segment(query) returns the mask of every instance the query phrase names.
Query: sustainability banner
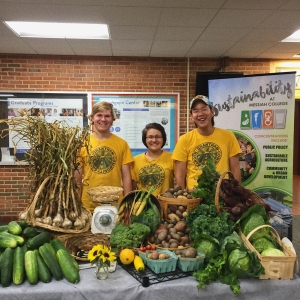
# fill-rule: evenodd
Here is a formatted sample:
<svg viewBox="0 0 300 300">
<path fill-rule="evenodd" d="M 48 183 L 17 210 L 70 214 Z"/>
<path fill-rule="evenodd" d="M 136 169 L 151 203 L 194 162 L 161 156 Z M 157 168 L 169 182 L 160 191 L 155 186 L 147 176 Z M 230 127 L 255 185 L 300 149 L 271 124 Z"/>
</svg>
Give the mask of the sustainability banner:
<svg viewBox="0 0 300 300">
<path fill-rule="evenodd" d="M 242 175 L 242 184 L 264 197 L 269 195 L 290 207 L 292 203 L 293 168 L 294 111 L 295 103 L 295 72 L 282 73 L 266 74 L 246 76 L 237 78 L 209 80 L 209 97 L 213 104 L 215 111 L 215 126 L 232 130 L 239 142 L 242 152 L 240 156 L 240 167 Z"/>
</svg>

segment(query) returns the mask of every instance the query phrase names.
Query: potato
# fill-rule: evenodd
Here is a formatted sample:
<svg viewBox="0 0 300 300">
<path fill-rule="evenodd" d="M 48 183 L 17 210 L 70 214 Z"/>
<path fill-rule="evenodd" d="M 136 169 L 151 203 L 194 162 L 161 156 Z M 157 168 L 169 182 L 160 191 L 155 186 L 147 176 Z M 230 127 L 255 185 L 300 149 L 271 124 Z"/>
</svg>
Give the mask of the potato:
<svg viewBox="0 0 300 300">
<path fill-rule="evenodd" d="M 186 211 L 186 207 L 181 205 L 179 205 L 177 209 L 182 212 L 182 213 Z"/>
<path fill-rule="evenodd" d="M 184 221 L 180 221 L 179 222 L 178 221 L 174 227 L 175 231 L 176 229 L 176 232 L 180 231 L 181 232 L 185 232 L 186 228 L 186 222 Z"/>
<path fill-rule="evenodd" d="M 167 225 L 167 229 L 173 228 L 174 226 L 175 225 L 171 223 Z"/>
<path fill-rule="evenodd" d="M 173 194 L 171 192 L 167 192 L 163 194 L 163 197 L 170 198 L 174 198 Z"/>
<path fill-rule="evenodd" d="M 171 238 L 169 241 L 170 244 L 174 243 L 178 243 L 179 242 L 175 239 Z"/>
<path fill-rule="evenodd" d="M 167 231 L 163 231 L 159 233 L 157 239 L 161 242 L 165 240 L 167 236 Z"/>
<path fill-rule="evenodd" d="M 163 248 L 170 248 L 170 243 L 166 242 L 165 241 Z"/>
<path fill-rule="evenodd" d="M 171 217 L 170 219 L 170 223 L 174 225 L 177 223 L 177 219 L 175 217 Z M 169 215 L 171 215 L 170 213 Z"/>
<path fill-rule="evenodd" d="M 158 259 L 161 260 L 166 259 L 166 254 L 165 253 L 161 253 L 160 252 L 159 257 Z"/>
<path fill-rule="evenodd" d="M 171 237 L 177 241 L 177 242 L 181 241 L 181 237 L 177 234 L 171 234 Z"/>
<path fill-rule="evenodd" d="M 186 234 L 183 232 L 182 232 L 178 231 L 177 234 L 181 237 L 182 237 Z"/>
<path fill-rule="evenodd" d="M 176 234 L 177 232 L 175 228 L 170 228 L 168 232 L 171 236 L 171 234 Z"/>
<path fill-rule="evenodd" d="M 170 244 L 170 248 L 178 248 L 178 243 L 177 243 L 174 242 Z"/>
<path fill-rule="evenodd" d="M 168 210 L 169 208 L 171 212 L 174 213 L 175 213 L 178 208 L 177 205 L 173 204 L 169 204 L 168 206 Z"/>
<path fill-rule="evenodd" d="M 176 185 L 174 188 L 174 191 L 177 192 L 180 190 L 182 190 L 182 187 L 180 185 Z"/>
<path fill-rule="evenodd" d="M 180 210 L 176 210 L 175 214 L 180 218 L 182 218 L 182 212 Z"/>
<path fill-rule="evenodd" d="M 182 195 L 179 195 L 177 198 L 187 199 L 187 197 Z"/>
<path fill-rule="evenodd" d="M 191 247 L 187 249 L 184 254 L 186 256 L 184 257 L 191 258 L 195 258 L 197 255 L 197 250 L 195 248 Z"/>
<path fill-rule="evenodd" d="M 190 243 L 190 239 L 189 236 L 183 236 L 182 238 L 181 236 L 181 241 L 180 241 L 182 245 L 189 244 Z"/>
<path fill-rule="evenodd" d="M 151 259 L 156 260 L 157 260 L 159 256 L 159 252 L 156 250 L 155 250 L 152 252 Z"/>
</svg>

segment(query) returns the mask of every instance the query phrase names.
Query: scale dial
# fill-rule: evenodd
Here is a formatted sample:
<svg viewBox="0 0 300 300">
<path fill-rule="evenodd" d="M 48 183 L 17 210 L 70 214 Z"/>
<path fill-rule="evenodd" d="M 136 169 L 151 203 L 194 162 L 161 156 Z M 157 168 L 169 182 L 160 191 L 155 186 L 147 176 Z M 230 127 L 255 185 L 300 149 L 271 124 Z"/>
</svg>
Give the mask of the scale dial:
<svg viewBox="0 0 300 300">
<path fill-rule="evenodd" d="M 116 207 L 112 206 L 106 207 L 100 206 L 95 209 L 94 212 L 93 216 L 91 229 L 92 233 L 99 233 L 110 234 L 112 230 L 116 224 L 117 216 L 117 211 Z"/>
</svg>

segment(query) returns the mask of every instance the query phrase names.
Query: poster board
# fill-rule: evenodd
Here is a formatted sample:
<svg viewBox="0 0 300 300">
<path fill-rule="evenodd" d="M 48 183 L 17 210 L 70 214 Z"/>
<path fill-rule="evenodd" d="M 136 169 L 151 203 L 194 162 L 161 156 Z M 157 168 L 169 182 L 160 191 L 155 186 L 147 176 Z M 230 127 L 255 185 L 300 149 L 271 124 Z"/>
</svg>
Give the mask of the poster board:
<svg viewBox="0 0 300 300">
<path fill-rule="evenodd" d="M 105 101 L 113 104 L 117 118 L 114 122 L 111 128 L 111 132 L 126 140 L 134 156 L 148 150 L 142 142 L 142 131 L 147 124 L 155 122 L 161 124 L 165 129 L 167 137 L 167 142 L 163 149 L 172 152 L 178 139 L 179 129 L 179 94 L 177 93 L 91 93 L 91 106 L 100 101 Z"/>
<path fill-rule="evenodd" d="M 88 94 L 86 93 L 39 92 L 0 92 L 0 99 L 2 115 L 1 119 L 10 119 L 16 117 L 20 117 L 20 113 L 24 110 L 31 116 L 36 118 L 40 117 L 45 119 L 46 122 L 52 123 L 56 121 L 64 121 L 71 126 L 86 126 L 88 123 L 87 115 L 88 107 Z M 15 161 L 24 159 L 24 153 L 28 151 L 29 145 L 17 135 L 13 131 L 9 131 L 9 134 L 4 138 L 0 138 L 1 154 L 1 163 L 10 163 Z M 0 130 L 8 127 L 2 122 Z"/>
<path fill-rule="evenodd" d="M 295 92 L 295 72 L 283 72 L 271 74 L 251 75 L 238 78 L 214 80 L 209 81 L 210 100 L 212 101 L 215 109 L 215 126 L 228 129 L 233 131 L 239 142 L 244 143 L 250 143 L 253 150 L 252 153 L 255 158 L 255 168 L 250 172 L 245 153 L 240 158 L 240 166 L 242 174 L 242 184 L 252 190 L 263 196 L 268 194 L 277 195 L 288 206 L 292 206 L 293 162 L 294 122 Z"/>
</svg>

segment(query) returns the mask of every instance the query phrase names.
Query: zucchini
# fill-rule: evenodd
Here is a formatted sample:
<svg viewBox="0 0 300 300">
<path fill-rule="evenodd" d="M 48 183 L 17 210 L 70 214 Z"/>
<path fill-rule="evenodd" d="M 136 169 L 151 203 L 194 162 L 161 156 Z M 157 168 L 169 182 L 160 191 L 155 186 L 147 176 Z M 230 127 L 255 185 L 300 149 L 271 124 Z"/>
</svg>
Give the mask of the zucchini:
<svg viewBox="0 0 300 300">
<path fill-rule="evenodd" d="M 0 232 L 7 232 L 8 230 L 8 226 L 6 225 L 1 225 L 0 228 Z"/>
<path fill-rule="evenodd" d="M 0 233 L 0 234 L 4 236 L 6 236 L 4 235 L 9 236 L 15 239 L 17 243 L 17 245 L 23 245 L 24 243 L 24 238 L 18 235 L 15 235 L 8 232 L 4 232 Z"/>
<path fill-rule="evenodd" d="M 5 248 L 15 248 L 17 245 L 17 241 L 12 237 L 5 235 L 3 231 L 1 234 L 0 232 L 0 247 Z"/>
<path fill-rule="evenodd" d="M 49 232 L 45 231 L 40 233 L 34 237 L 29 239 L 27 242 L 27 246 L 29 250 L 37 249 L 45 243 L 50 241 L 51 236 Z"/>
<path fill-rule="evenodd" d="M 11 284 L 12 280 L 13 263 L 13 259 L 14 249 L 10 248 L 6 248 L 3 254 L 2 253 L 1 272 L 1 283 L 3 287 L 7 287 Z"/>
<path fill-rule="evenodd" d="M 24 258 L 25 264 L 25 270 L 27 277 L 28 282 L 32 285 L 33 285 L 37 284 L 38 280 L 38 268 L 37 259 L 35 254 L 34 251 L 30 250 L 28 250 L 25 254 Z"/>
<path fill-rule="evenodd" d="M 32 227 L 28 227 L 24 229 L 22 233 L 23 237 L 27 239 L 33 238 L 34 237 L 38 235 L 39 233 L 36 228 Z"/>
<path fill-rule="evenodd" d="M 37 260 L 38 268 L 38 272 L 39 280 L 45 283 L 47 283 L 51 281 L 51 273 L 48 267 L 44 261 L 39 253 L 39 250 L 35 249 L 34 252 L 36 256 Z"/>
<path fill-rule="evenodd" d="M 14 250 L 13 261 L 13 267 L 12 280 L 15 285 L 21 285 L 24 280 L 25 267 L 24 264 L 24 255 L 23 251 L 21 247 L 17 246 Z"/>
<path fill-rule="evenodd" d="M 59 249 L 57 252 L 57 258 L 61 269 L 65 278 L 70 282 L 74 284 L 78 283 L 80 279 L 79 275 L 79 271 L 75 266 L 73 262 L 70 258 L 67 251 L 62 249 Z"/>
<path fill-rule="evenodd" d="M 57 238 L 55 238 L 50 242 L 52 246 L 56 252 L 57 254 L 57 251 L 61 249 L 66 251 L 67 252 L 66 256 L 67 254 L 73 262 L 73 263 L 77 270 L 79 269 L 79 266 L 76 260 L 75 259 L 68 250 L 65 246 L 62 241 Z"/>
<path fill-rule="evenodd" d="M 12 221 L 10 222 L 9 222 L 7 226 L 8 226 L 8 232 L 12 234 L 18 235 L 21 234 L 22 230 L 22 228 L 16 221 Z"/>
<path fill-rule="evenodd" d="M 39 252 L 44 261 L 50 270 L 53 276 L 56 280 L 60 280 L 63 279 L 63 274 L 57 259 L 56 256 L 54 256 L 47 246 L 43 245 L 39 247 Z"/>
</svg>

